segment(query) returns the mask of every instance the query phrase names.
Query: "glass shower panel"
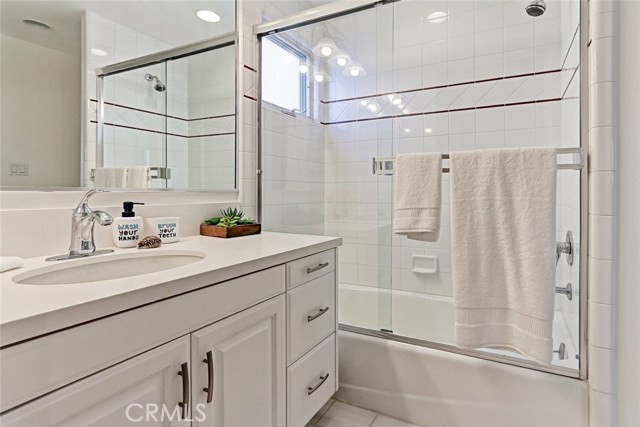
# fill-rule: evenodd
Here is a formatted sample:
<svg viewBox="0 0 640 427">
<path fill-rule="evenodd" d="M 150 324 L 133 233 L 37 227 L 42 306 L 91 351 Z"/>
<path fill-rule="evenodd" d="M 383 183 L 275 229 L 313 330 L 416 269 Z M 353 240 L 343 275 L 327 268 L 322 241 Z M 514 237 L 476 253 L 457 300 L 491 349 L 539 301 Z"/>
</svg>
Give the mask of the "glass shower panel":
<svg viewBox="0 0 640 427">
<path fill-rule="evenodd" d="M 386 116 L 392 117 L 393 156 L 402 153 L 432 152 L 445 153 L 463 150 L 536 146 L 580 147 L 579 47 L 567 41 L 577 31 L 576 20 L 564 15 L 576 12 L 565 5 L 551 5 L 544 15 L 536 18 L 529 17 L 518 2 L 451 1 L 447 3 L 404 0 L 394 4 L 393 41 L 393 89 L 386 95 L 388 108 L 378 120 Z M 443 175 L 441 232 L 438 242 L 421 242 L 397 235 L 391 235 L 391 329 L 395 334 L 423 341 L 455 346 L 453 297 L 451 275 L 449 204 L 449 173 Z M 553 365 L 578 369 L 580 348 L 579 327 L 580 171 L 560 170 L 558 174 L 557 201 L 557 241 L 564 241 L 567 231 L 573 231 L 575 257 L 571 266 L 562 257 L 557 266 L 556 287 L 565 289 L 571 283 L 572 295 L 558 289 L 553 327 L 554 349 L 565 348 L 564 358 L 554 354 Z M 519 353 L 498 349 L 479 349 L 483 352 L 520 358 Z M 559 157 L 560 162 L 573 160 Z"/>
<path fill-rule="evenodd" d="M 167 62 L 168 89 L 167 94 L 167 165 L 171 170 L 171 177 L 168 181 L 168 188 L 211 189 L 231 190 L 235 188 L 236 141 L 235 88 L 235 45 L 231 45 L 173 60 Z"/>
<path fill-rule="evenodd" d="M 164 166 L 166 162 L 166 85 L 166 64 L 160 63 L 111 75 L 103 78 L 103 145 L 102 149 L 103 159 L 103 167 L 115 168 L 139 166 Z M 165 188 L 165 180 L 152 180 L 152 187 Z"/>
<path fill-rule="evenodd" d="M 285 79 L 293 87 L 274 92 L 265 89 L 272 84 L 263 74 L 263 97 L 261 109 L 263 227 L 267 230 L 342 236 L 343 243 L 338 252 L 338 273 L 340 306 L 339 323 L 374 330 L 390 328 L 391 288 L 390 177 L 373 175 L 371 171 L 372 157 L 391 156 L 392 120 L 376 120 L 382 112 L 383 105 L 377 94 L 391 91 L 393 82 L 392 43 L 393 6 L 387 5 L 268 36 L 263 39 L 262 68 L 269 67 L 269 75 L 278 75 L 277 67 L 282 63 L 282 75 L 291 71 L 291 64 L 280 61 L 271 61 L 274 49 L 280 49 L 278 57 L 295 59 L 300 79 Z M 308 105 L 308 109 L 291 109 L 290 95 L 300 88 L 300 98 L 296 105 Z M 269 40 L 269 50 L 264 49 L 264 39 Z M 289 94 L 279 100 L 279 92 Z"/>
</svg>

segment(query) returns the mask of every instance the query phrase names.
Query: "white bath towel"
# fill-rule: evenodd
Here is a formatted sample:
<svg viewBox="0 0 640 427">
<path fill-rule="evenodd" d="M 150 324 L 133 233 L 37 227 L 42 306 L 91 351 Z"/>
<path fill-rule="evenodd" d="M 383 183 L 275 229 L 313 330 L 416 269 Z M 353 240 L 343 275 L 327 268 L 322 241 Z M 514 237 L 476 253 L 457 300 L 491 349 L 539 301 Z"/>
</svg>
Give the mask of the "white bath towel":
<svg viewBox="0 0 640 427">
<path fill-rule="evenodd" d="M 126 186 L 126 168 L 97 168 L 94 172 L 94 183 L 96 187 L 101 187 L 122 188 Z"/>
<path fill-rule="evenodd" d="M 426 241 L 437 241 L 439 236 L 441 208 L 442 155 L 438 153 L 415 153 L 413 154 L 401 154 L 396 157 L 394 176 L 394 206 L 393 225 L 394 233 L 406 236 L 411 239 Z"/>
<path fill-rule="evenodd" d="M 127 167 L 126 184 L 126 188 L 149 188 L 151 183 L 149 171 L 149 167 L 145 166 L 138 166 L 134 167 Z"/>
<path fill-rule="evenodd" d="M 0 273 L 3 272 L 18 268 L 20 268 L 24 265 L 24 261 L 21 257 L 4 256 L 0 256 Z"/>
<path fill-rule="evenodd" d="M 471 151 L 451 153 L 451 251 L 456 340 L 457 345 L 464 348 L 503 347 L 515 350 L 540 363 L 549 364 L 552 358 L 552 328 L 554 309 L 555 254 L 556 152 L 554 148 L 522 148 Z"/>
</svg>

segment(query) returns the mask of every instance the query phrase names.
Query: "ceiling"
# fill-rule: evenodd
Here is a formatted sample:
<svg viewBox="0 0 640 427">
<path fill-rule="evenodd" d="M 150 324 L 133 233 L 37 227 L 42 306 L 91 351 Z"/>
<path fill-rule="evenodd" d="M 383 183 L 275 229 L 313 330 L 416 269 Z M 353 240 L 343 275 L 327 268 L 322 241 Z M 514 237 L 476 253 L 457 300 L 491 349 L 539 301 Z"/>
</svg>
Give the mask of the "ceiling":
<svg viewBox="0 0 640 427">
<path fill-rule="evenodd" d="M 86 0 L 82 1 L 68 0 L 0 0 L 0 32 L 13 37 L 78 56 L 81 52 L 82 26 L 82 16 L 85 11 L 90 11 L 122 25 L 129 27 L 174 46 L 178 46 L 215 37 L 227 33 L 235 31 L 235 14 L 236 4 L 234 0 L 184 0 L 180 1 L 152 0 Z M 221 21 L 217 23 L 207 23 L 197 18 L 195 12 L 202 9 L 212 10 L 221 16 Z M 49 25 L 51 30 L 25 24 L 21 21 L 26 18 L 41 21 Z"/>
</svg>

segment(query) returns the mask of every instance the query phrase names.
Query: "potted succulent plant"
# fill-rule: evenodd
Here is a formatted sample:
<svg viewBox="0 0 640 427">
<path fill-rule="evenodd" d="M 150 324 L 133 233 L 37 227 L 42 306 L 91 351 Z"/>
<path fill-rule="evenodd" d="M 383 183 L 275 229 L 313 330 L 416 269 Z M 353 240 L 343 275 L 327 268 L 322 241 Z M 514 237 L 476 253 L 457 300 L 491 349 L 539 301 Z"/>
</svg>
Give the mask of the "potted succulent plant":
<svg viewBox="0 0 640 427">
<path fill-rule="evenodd" d="M 206 236 L 226 238 L 236 237 L 257 234 L 261 233 L 261 225 L 252 219 L 244 217 L 244 213 L 236 208 L 228 208 L 221 211 L 221 216 L 210 218 L 200 225 L 200 234 Z"/>
</svg>

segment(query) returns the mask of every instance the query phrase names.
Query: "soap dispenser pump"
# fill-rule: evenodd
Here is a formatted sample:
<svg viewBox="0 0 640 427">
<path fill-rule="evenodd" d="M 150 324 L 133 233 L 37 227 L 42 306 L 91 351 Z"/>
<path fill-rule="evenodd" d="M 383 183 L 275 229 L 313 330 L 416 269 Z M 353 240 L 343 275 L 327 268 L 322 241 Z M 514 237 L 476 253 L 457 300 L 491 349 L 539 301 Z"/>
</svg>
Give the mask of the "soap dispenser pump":
<svg viewBox="0 0 640 427">
<path fill-rule="evenodd" d="M 144 203 L 128 201 L 124 201 L 123 206 L 122 217 L 116 218 L 114 219 L 112 231 L 114 242 L 117 246 L 122 248 L 135 247 L 144 234 L 144 222 L 142 217 L 136 215 L 134 211 L 134 205 L 144 205 Z"/>
</svg>

